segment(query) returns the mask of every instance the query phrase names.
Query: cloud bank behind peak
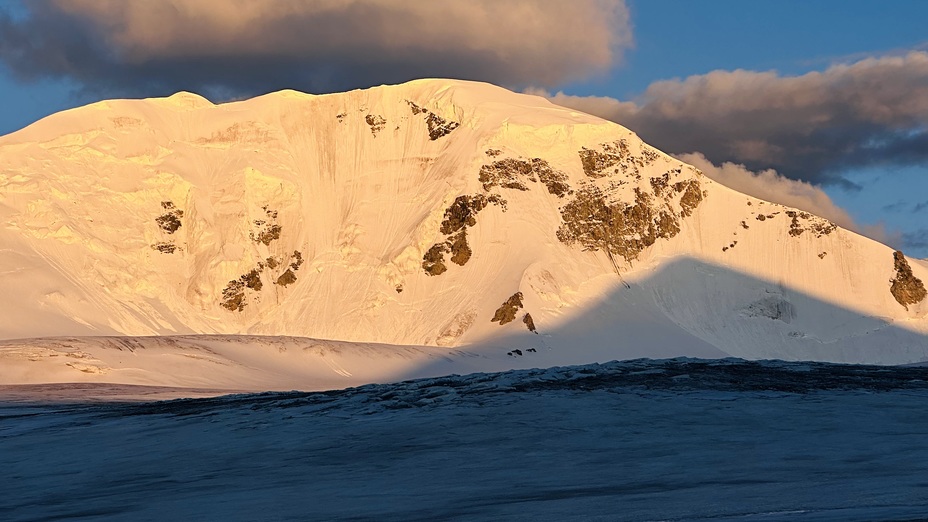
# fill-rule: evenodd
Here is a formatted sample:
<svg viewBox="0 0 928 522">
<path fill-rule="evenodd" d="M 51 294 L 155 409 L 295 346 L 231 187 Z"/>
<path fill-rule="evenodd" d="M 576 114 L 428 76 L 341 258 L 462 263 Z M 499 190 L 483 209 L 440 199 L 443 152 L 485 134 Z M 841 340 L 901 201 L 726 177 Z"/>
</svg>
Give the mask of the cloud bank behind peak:
<svg viewBox="0 0 928 522">
<path fill-rule="evenodd" d="M 848 183 L 839 175 L 842 169 L 883 164 L 903 165 L 924 164 L 928 159 L 928 51 L 912 51 L 903 55 L 870 58 L 796 76 L 784 76 L 772 71 L 721 70 L 685 78 L 654 82 L 634 101 L 622 101 L 608 97 L 579 97 L 560 93 L 547 95 L 553 102 L 618 122 L 637 132 L 643 139 L 670 153 L 700 152 L 717 165 L 726 162 L 741 164 L 754 171 L 773 169 L 788 177 L 816 183 Z"/>
<path fill-rule="evenodd" d="M 153 91 L 191 90 L 219 98 L 251 95 L 286 88 L 323 92 L 399 82 L 422 77 L 448 77 L 479 80 L 515 87 L 534 85 L 549 87 L 604 72 L 621 60 L 622 52 L 633 44 L 628 12 L 622 0 L 583 0 L 539 3 L 533 0 L 473 0 L 465 2 L 426 2 L 415 0 L 163 0 L 140 1 L 108 0 L 34 0 L 20 4 L 17 12 L 0 7 L 0 61 L 21 79 L 64 78 L 93 93 L 153 95 Z"/>
</svg>

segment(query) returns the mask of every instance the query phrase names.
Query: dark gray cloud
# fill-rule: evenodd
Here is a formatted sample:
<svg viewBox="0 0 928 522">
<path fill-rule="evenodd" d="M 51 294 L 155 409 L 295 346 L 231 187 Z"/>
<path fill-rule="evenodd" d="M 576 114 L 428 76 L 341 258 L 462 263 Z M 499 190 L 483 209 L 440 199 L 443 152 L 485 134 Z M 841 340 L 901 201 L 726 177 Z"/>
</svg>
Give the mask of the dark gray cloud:
<svg viewBox="0 0 928 522">
<path fill-rule="evenodd" d="M 905 211 L 910 205 L 910 203 L 903 200 L 898 200 L 896 202 L 882 206 L 881 209 L 883 212 L 890 213 L 897 213 Z"/>
<path fill-rule="evenodd" d="M 799 76 L 782 76 L 774 72 L 717 71 L 680 80 L 663 81 L 652 84 L 640 98 L 629 102 L 606 97 L 578 97 L 560 93 L 547 96 L 556 103 L 587 112 L 623 124 L 657 147 L 671 153 L 701 152 L 713 163 L 734 162 L 755 170 L 773 169 L 786 176 L 816 183 L 842 183 L 848 188 L 856 187 L 839 176 L 842 169 L 881 164 L 912 165 L 928 162 L 928 52 L 913 51 L 904 55 L 865 59 L 851 64 L 834 65 L 821 72 L 812 72 Z"/>
<path fill-rule="evenodd" d="M 914 253 L 914 255 L 923 257 L 928 256 L 928 228 L 924 228 L 909 232 L 902 233 L 902 243 L 906 251 Z"/>
<path fill-rule="evenodd" d="M 285 88 L 321 92 L 400 82 L 419 77 L 449 77 L 482 80 L 510 86 L 540 85 L 549 87 L 602 72 L 619 62 L 622 52 L 633 43 L 624 0 L 578 0 L 570 2 L 541 2 L 537 0 L 469 0 L 465 2 L 438 2 L 411 0 L 30 0 L 13 9 L 0 7 L 0 61 L 20 79 L 66 78 L 90 91 L 103 94 L 155 95 L 185 89 L 221 98 L 250 95 Z"/>
</svg>

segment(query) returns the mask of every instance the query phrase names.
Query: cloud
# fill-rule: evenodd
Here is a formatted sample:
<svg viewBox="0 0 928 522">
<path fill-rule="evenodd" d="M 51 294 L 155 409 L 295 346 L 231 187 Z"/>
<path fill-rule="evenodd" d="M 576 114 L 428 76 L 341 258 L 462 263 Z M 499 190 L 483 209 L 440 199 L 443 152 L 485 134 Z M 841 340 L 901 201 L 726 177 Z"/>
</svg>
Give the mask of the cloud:
<svg viewBox="0 0 928 522">
<path fill-rule="evenodd" d="M 912 51 L 903 55 L 864 59 L 854 63 L 834 65 L 821 72 L 812 72 L 799 76 L 782 76 L 775 72 L 721 71 L 651 84 L 639 98 L 630 102 L 607 97 L 579 97 L 559 93 L 548 96 L 553 102 L 617 122 L 635 131 L 646 141 L 670 153 L 701 152 L 714 163 L 733 162 L 746 165 L 751 170 L 774 169 L 787 177 L 819 183 L 840 183 L 851 189 L 855 187 L 839 175 L 841 170 L 850 167 L 884 164 L 910 165 L 924 163 L 928 158 L 928 52 Z"/>
<path fill-rule="evenodd" d="M 903 200 L 898 200 L 896 202 L 882 206 L 881 209 L 883 212 L 890 213 L 897 213 L 902 212 L 910 204 Z"/>
<path fill-rule="evenodd" d="M 857 224 L 846 211 L 837 206 L 823 190 L 807 182 L 786 178 L 772 169 L 756 172 L 751 171 L 743 165 L 727 162 L 717 166 L 700 153 L 677 154 L 678 159 L 699 169 L 709 178 L 737 191 L 757 198 L 806 211 L 829 220 L 842 227 L 885 243 L 899 242 L 899 238 L 887 233 L 882 225 L 862 226 Z"/>
<path fill-rule="evenodd" d="M 551 87 L 606 71 L 620 60 L 623 51 L 632 45 L 632 33 L 624 0 L 578 0 L 570 2 L 540 2 L 536 0 L 469 0 L 465 2 L 437 2 L 412 0 L 32 0 L 19 4 L 17 10 L 0 7 L 0 59 L 19 79 L 60 78 L 72 80 L 93 92 L 153 95 L 153 91 L 168 92 L 184 89 L 226 97 L 248 95 L 284 88 L 292 88 L 320 92 L 400 82 L 419 77 L 449 77 L 481 80 L 516 87 L 532 84 Z"/>
<path fill-rule="evenodd" d="M 913 231 L 902 233 L 902 243 L 907 251 L 911 251 L 917 256 L 921 256 L 928 261 L 928 228 L 923 228 Z"/>
</svg>

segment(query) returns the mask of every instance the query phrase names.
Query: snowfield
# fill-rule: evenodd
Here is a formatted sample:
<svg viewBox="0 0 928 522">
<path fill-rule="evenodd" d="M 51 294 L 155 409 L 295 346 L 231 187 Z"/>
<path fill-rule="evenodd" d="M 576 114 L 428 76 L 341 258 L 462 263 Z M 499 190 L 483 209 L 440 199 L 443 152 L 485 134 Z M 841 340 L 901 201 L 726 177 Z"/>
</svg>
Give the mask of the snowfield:
<svg viewBox="0 0 928 522">
<path fill-rule="evenodd" d="M 280 393 L 146 403 L 69 404 L 15 401 L 0 388 L 0 461 L 6 480 L 0 481 L 0 513 L 8 521 L 77 519 L 110 520 L 653 520 L 826 521 L 921 520 L 928 517 L 928 488 L 926 484 L 928 422 L 922 412 L 928 396 L 928 369 L 853 366 L 813 363 L 680 360 L 640 361 L 440 378 L 319 393 Z"/>
</svg>

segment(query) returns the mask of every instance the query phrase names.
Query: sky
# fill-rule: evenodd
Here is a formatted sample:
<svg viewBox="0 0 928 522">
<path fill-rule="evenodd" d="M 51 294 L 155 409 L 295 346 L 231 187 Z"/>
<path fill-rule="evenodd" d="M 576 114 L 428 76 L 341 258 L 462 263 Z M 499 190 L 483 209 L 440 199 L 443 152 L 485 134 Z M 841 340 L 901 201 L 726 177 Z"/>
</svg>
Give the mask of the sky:
<svg viewBox="0 0 928 522">
<path fill-rule="evenodd" d="M 15 131 L 51 113 L 107 98 L 165 96 L 184 89 L 221 102 L 288 88 L 321 94 L 431 76 L 486 81 L 532 94 L 621 123 L 660 149 L 693 163 L 712 177 L 759 197 L 810 210 L 917 257 L 928 258 L 928 30 L 928 2 L 917 0 L 750 0 L 623 0 L 471 0 L 467 2 L 422 2 L 414 0 L 53 0 L 0 1 L 0 135 Z"/>
</svg>

